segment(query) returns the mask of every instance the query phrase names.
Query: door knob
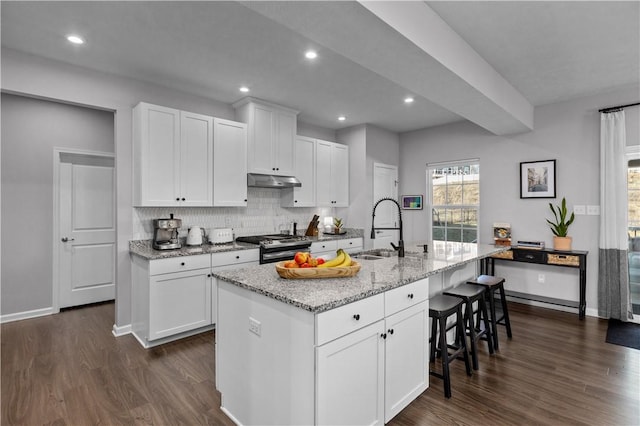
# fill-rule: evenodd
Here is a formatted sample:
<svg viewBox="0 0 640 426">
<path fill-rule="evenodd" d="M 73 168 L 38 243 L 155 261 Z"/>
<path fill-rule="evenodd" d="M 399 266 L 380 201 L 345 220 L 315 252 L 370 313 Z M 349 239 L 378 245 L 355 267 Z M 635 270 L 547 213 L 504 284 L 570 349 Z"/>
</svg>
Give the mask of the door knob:
<svg viewBox="0 0 640 426">
<path fill-rule="evenodd" d="M 62 237 L 61 240 L 62 242 L 66 242 L 73 241 L 76 239 L 72 238 Z"/>
</svg>

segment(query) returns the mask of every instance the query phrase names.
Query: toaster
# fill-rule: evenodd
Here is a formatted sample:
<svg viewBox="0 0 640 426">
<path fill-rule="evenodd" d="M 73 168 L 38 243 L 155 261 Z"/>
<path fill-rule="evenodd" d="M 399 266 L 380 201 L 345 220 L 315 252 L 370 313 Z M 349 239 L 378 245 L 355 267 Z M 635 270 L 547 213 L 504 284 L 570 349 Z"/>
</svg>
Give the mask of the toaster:
<svg viewBox="0 0 640 426">
<path fill-rule="evenodd" d="M 228 243 L 233 241 L 233 228 L 211 228 L 208 233 L 208 239 L 209 243 L 214 244 L 221 244 Z"/>
</svg>

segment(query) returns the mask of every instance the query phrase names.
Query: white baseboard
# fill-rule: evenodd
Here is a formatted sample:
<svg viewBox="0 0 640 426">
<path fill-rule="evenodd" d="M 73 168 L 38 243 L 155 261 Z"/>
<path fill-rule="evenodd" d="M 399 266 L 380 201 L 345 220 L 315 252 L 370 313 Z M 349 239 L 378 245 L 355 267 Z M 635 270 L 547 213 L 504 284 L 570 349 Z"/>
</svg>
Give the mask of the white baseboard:
<svg viewBox="0 0 640 426">
<path fill-rule="evenodd" d="M 571 313 L 578 313 L 578 309 L 576 308 L 565 306 L 547 303 L 539 301 L 522 299 L 520 298 L 513 298 L 507 295 L 507 300 L 512 302 L 551 309 Z M 585 308 L 585 316 L 598 317 L 598 313 L 597 309 L 589 308 Z"/>
<path fill-rule="evenodd" d="M 118 337 L 126 335 L 131 333 L 132 329 L 130 324 L 123 326 L 118 326 L 114 323 L 112 330 L 112 334 L 116 337 Z"/>
<path fill-rule="evenodd" d="M 55 310 L 53 307 L 51 307 L 33 310 L 4 315 L 0 315 L 0 323 L 5 323 L 27 319 L 50 315 L 55 314 L 59 312 L 59 310 Z"/>
</svg>

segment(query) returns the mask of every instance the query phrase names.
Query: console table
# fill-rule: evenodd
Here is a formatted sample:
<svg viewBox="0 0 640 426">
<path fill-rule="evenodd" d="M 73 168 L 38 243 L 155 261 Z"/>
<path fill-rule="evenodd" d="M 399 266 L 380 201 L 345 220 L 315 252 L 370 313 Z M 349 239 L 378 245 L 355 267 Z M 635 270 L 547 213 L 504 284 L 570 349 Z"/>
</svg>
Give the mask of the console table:
<svg viewBox="0 0 640 426">
<path fill-rule="evenodd" d="M 587 258 L 588 251 L 558 251 L 550 249 L 529 249 L 514 247 L 510 250 L 485 258 L 481 266 L 483 273 L 490 275 L 494 275 L 496 260 L 522 262 L 574 268 L 578 268 L 580 277 L 579 282 L 580 290 L 578 310 L 580 320 L 584 319 L 586 307 L 586 280 Z M 507 295 L 555 304 L 574 307 L 575 306 L 560 302 L 556 299 L 532 296 L 524 296 L 516 292 L 507 292 Z"/>
</svg>

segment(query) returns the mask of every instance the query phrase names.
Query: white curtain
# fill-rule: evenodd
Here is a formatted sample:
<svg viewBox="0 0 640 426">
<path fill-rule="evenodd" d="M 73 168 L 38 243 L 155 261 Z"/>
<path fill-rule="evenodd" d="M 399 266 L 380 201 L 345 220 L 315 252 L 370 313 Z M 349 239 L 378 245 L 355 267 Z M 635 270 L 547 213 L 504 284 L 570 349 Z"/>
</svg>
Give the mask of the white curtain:
<svg viewBox="0 0 640 426">
<path fill-rule="evenodd" d="M 600 168 L 600 213 L 598 304 L 599 316 L 627 321 L 633 317 L 630 296 L 628 269 L 627 196 L 625 153 L 626 139 L 624 111 L 620 111 L 601 114 Z"/>
</svg>

